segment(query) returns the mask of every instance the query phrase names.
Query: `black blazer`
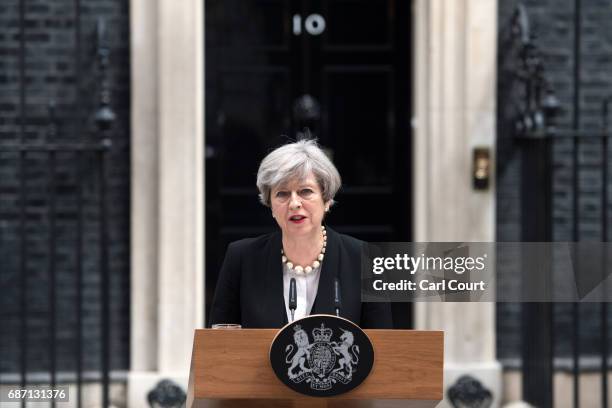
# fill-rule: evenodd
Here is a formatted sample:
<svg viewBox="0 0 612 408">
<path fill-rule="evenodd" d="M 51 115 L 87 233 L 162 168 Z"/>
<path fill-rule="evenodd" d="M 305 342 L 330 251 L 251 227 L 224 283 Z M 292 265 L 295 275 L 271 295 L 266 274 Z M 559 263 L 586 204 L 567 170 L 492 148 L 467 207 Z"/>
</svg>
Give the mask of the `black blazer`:
<svg viewBox="0 0 612 408">
<path fill-rule="evenodd" d="M 209 321 L 211 325 L 217 323 L 237 323 L 246 328 L 278 328 L 287 324 L 287 320 L 283 289 L 283 271 L 281 257 L 282 238 L 280 231 L 254 238 L 244 239 L 229 244 L 217 284 Z M 333 284 L 337 271 L 341 286 L 342 303 L 341 316 L 350 320 L 364 328 L 393 328 L 389 303 L 361 303 L 361 274 L 360 265 L 362 241 L 334 232 L 331 228 L 327 228 L 328 241 L 317 293 L 312 309 L 311 314 L 335 314 L 333 299 Z"/>
</svg>

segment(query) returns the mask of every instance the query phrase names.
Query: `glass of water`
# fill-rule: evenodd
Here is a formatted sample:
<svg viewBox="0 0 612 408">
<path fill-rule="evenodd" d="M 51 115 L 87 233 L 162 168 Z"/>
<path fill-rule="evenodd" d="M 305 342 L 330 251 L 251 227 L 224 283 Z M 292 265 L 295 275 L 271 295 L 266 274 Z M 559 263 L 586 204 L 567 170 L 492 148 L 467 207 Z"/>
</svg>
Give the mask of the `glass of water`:
<svg viewBox="0 0 612 408">
<path fill-rule="evenodd" d="M 218 324 L 214 324 L 212 325 L 212 329 L 240 329 L 243 327 L 239 324 L 233 324 L 222 323 Z"/>
</svg>

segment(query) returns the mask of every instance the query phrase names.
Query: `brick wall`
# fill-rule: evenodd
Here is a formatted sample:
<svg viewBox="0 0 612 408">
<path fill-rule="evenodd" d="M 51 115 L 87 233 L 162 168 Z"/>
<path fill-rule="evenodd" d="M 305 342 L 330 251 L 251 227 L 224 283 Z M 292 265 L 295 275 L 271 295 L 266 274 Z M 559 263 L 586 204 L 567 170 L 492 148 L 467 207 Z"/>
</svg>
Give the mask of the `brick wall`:
<svg viewBox="0 0 612 408">
<path fill-rule="evenodd" d="M 584 137 L 592 136 L 602 123 L 600 113 L 602 100 L 612 93 L 612 25 L 612 6 L 608 0 L 581 0 L 580 55 L 576 56 L 574 50 L 574 34 L 575 0 L 529 0 L 524 2 L 530 18 L 531 30 L 536 36 L 535 41 L 541 51 L 547 75 L 563 108 L 558 120 L 559 129 L 572 129 L 574 112 L 574 62 L 579 59 L 580 77 L 579 127 L 584 130 Z M 579 150 L 579 187 L 575 192 L 573 185 L 573 146 L 571 141 L 555 141 L 553 145 L 553 239 L 559 241 L 573 241 L 573 198 L 576 193 L 579 198 L 579 235 L 581 240 L 601 240 L 601 192 L 602 148 L 598 143 L 583 141 Z M 499 1 L 499 30 L 498 138 L 497 240 L 502 241 L 521 241 L 521 235 L 521 155 L 511 135 L 513 109 L 509 95 L 511 81 L 504 71 L 507 61 L 505 44 L 512 14 L 518 1 Z M 506 303 L 497 306 L 498 353 L 501 358 L 520 357 L 520 305 Z M 599 329 L 599 305 L 581 305 L 580 320 L 581 348 L 586 355 L 598 354 Z M 571 304 L 556 304 L 555 309 L 555 356 L 569 356 L 571 352 Z M 612 318 L 608 326 L 612 327 Z"/>
<path fill-rule="evenodd" d="M 20 140 L 19 65 L 19 0 L 3 0 L 0 4 L 0 307 L 2 319 L 0 334 L 0 374 L 19 371 L 19 354 L 22 347 L 27 349 L 29 371 L 43 371 L 49 369 L 50 343 L 50 313 L 49 272 L 52 250 L 56 260 L 56 350 L 58 370 L 73 370 L 76 363 L 76 316 L 78 290 L 82 295 L 83 330 L 82 339 L 85 371 L 100 368 L 100 323 L 101 317 L 99 246 L 99 161 L 95 154 L 56 153 L 54 158 L 48 153 L 28 152 L 23 161 L 25 189 L 20 189 L 19 154 L 8 151 L 1 146 Z M 26 101 L 25 142 L 48 143 L 54 140 L 70 143 L 99 139 L 92 118 L 98 104 L 100 87 L 95 55 L 96 23 L 102 17 L 106 22 L 108 44 L 111 50 L 110 82 L 113 109 L 118 116 L 110 133 L 114 145 L 109 155 L 106 182 L 108 187 L 109 231 L 111 342 L 111 369 L 128 368 L 129 346 L 129 22 L 129 2 L 119 0 L 80 0 L 81 63 L 77 65 L 75 0 L 26 0 L 25 5 L 25 95 Z M 26 194 L 25 231 L 27 289 L 26 293 L 28 341 L 25 346 L 19 342 L 20 312 L 20 192 Z M 80 289 L 76 284 L 77 222 L 79 185 L 83 185 L 83 279 Z M 52 204 L 51 193 L 55 193 L 55 245 L 51 247 Z M 52 129 L 49 107 L 50 100 L 55 100 L 56 128 Z M 54 159 L 56 171 L 50 170 Z"/>
</svg>

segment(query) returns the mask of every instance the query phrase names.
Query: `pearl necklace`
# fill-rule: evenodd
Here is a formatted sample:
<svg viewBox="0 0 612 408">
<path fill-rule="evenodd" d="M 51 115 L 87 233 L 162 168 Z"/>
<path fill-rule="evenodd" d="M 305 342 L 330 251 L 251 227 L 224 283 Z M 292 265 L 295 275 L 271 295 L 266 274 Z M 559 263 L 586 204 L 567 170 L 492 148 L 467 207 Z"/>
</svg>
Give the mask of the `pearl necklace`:
<svg viewBox="0 0 612 408">
<path fill-rule="evenodd" d="M 281 248 L 282 263 L 292 270 L 297 274 L 303 274 L 305 275 L 310 273 L 320 266 L 322 261 L 323 261 L 325 252 L 326 252 L 327 236 L 326 230 L 324 226 L 322 226 L 323 241 L 323 245 L 321 250 L 319 254 L 315 260 L 311 265 L 304 267 L 296 265 L 287 258 L 284 253 L 284 250 Z"/>
</svg>

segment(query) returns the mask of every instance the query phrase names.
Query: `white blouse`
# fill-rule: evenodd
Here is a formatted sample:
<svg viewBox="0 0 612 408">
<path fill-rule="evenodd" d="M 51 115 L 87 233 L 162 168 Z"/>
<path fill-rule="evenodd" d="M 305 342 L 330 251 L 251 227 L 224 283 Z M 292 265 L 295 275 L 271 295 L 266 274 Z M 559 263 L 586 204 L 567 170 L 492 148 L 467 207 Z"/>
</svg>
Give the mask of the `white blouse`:
<svg viewBox="0 0 612 408">
<path fill-rule="evenodd" d="M 294 320 L 300 319 L 309 315 L 312 309 L 313 304 L 317 294 L 321 268 L 321 265 L 308 274 L 297 274 L 285 264 L 284 263 L 283 272 L 283 283 L 284 297 L 287 316 L 287 321 L 292 323 L 291 316 L 291 312 L 289 308 L 289 291 L 291 278 L 295 278 L 296 282 L 297 302 L 297 307 L 294 313 Z"/>
</svg>

